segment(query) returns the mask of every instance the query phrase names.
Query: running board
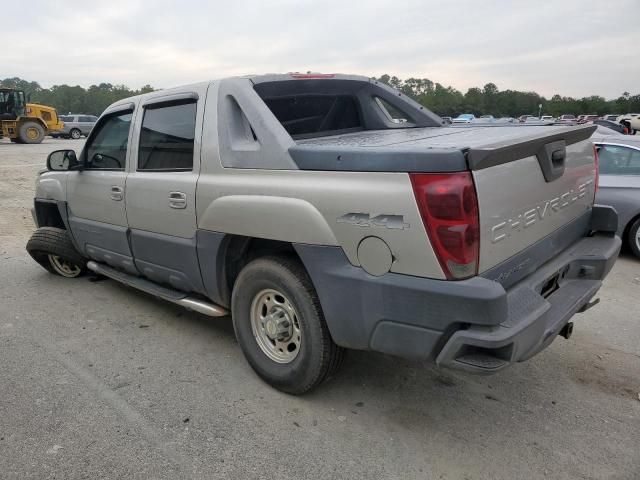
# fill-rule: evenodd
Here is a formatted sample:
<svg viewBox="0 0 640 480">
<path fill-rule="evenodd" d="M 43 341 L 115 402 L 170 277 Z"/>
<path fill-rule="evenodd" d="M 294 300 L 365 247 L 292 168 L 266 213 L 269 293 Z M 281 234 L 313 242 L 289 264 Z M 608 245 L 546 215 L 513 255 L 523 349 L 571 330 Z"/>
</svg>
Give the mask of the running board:
<svg viewBox="0 0 640 480">
<path fill-rule="evenodd" d="M 88 269 L 98 274 L 103 275 L 117 281 L 186 308 L 209 316 L 216 317 L 225 316 L 229 314 L 227 310 L 215 304 L 192 297 L 185 293 L 180 291 L 158 285 L 148 280 L 125 273 L 94 261 L 90 261 L 86 264 Z"/>
</svg>

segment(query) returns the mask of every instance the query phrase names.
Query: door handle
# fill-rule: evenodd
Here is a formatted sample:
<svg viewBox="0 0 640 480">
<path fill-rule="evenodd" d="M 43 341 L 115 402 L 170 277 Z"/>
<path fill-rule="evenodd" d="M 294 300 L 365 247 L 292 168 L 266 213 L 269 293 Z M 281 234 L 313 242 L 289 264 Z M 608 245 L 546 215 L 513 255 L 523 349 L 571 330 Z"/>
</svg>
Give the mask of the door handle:
<svg viewBox="0 0 640 480">
<path fill-rule="evenodd" d="M 111 186 L 110 193 L 110 198 L 115 201 L 122 201 L 123 199 L 123 194 L 124 192 L 122 187 L 116 186 Z"/>
<path fill-rule="evenodd" d="M 169 207 L 176 209 L 185 209 L 187 205 L 187 197 L 185 193 L 181 192 L 169 192 Z"/>
</svg>

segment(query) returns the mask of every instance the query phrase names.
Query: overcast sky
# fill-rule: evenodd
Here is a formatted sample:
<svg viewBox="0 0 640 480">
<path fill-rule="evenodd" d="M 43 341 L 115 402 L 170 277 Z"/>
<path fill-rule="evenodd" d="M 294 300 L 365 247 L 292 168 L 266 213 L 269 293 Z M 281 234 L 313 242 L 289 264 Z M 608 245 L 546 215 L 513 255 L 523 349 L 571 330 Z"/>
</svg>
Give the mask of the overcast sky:
<svg viewBox="0 0 640 480">
<path fill-rule="evenodd" d="M 274 72 L 309 71 L 352 73 L 375 76 L 387 73 L 401 77 L 424 77 L 462 90 L 494 81 L 500 89 L 534 90 L 548 97 L 556 93 L 578 97 L 595 94 L 614 99 L 624 92 L 640 93 L 640 0 L 507 1 L 379 0 L 355 1 L 289 0 L 175 1 L 110 0 L 101 2 L 31 1 L 28 5 L 20 2 L 4 2 L 1 11 L 3 47 L 0 54 L 0 78 L 18 76 L 48 86 L 61 83 L 85 85 L 106 82 L 138 88 L 146 83 L 158 88 L 233 75 Z"/>
</svg>

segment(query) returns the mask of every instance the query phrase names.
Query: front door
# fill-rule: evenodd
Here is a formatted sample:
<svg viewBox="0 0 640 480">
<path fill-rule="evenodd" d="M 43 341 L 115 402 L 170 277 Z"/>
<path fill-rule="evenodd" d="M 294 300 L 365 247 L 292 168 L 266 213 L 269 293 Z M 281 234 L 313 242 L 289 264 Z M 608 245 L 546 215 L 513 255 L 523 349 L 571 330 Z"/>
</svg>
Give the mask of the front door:
<svg viewBox="0 0 640 480">
<path fill-rule="evenodd" d="M 131 246 L 135 264 L 140 273 L 155 282 L 165 284 L 181 291 L 204 292 L 196 249 L 196 221 L 195 194 L 200 165 L 200 142 L 206 85 L 193 87 L 186 91 L 159 92 L 146 98 L 142 103 L 136 121 L 136 140 L 129 175 L 127 179 L 126 204 L 130 232 Z"/>
<path fill-rule="evenodd" d="M 125 108 L 108 113 L 101 118 L 90 136 L 80 156 L 80 161 L 84 166 L 83 170 L 69 172 L 67 184 L 67 199 L 71 231 L 79 247 L 86 256 L 130 273 L 136 273 L 127 237 L 128 226 L 125 205 L 125 188 L 127 172 L 128 143 L 132 124 L 133 104 Z"/>
</svg>

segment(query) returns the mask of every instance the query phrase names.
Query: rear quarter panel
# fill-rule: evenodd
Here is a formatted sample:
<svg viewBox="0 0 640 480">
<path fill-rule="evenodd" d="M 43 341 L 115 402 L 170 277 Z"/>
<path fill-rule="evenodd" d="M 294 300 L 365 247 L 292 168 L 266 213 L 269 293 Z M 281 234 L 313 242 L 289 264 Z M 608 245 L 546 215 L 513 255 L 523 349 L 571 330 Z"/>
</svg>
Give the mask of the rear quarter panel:
<svg viewBox="0 0 640 480">
<path fill-rule="evenodd" d="M 209 87 L 203 127 L 201 171 L 196 190 L 197 228 L 210 231 L 307 244 L 341 246 L 351 264 L 359 266 L 357 251 L 361 241 L 368 236 L 377 236 L 387 243 L 393 256 L 391 272 L 441 279 L 445 277 L 431 247 L 419 213 L 408 173 L 333 172 L 238 168 L 222 167 L 222 157 L 231 153 L 220 149 L 218 132 L 218 85 L 214 82 Z M 406 228 L 398 229 L 375 227 L 339 222 L 339 218 L 350 213 L 363 213 L 373 217 L 379 215 L 402 215 Z"/>
</svg>

